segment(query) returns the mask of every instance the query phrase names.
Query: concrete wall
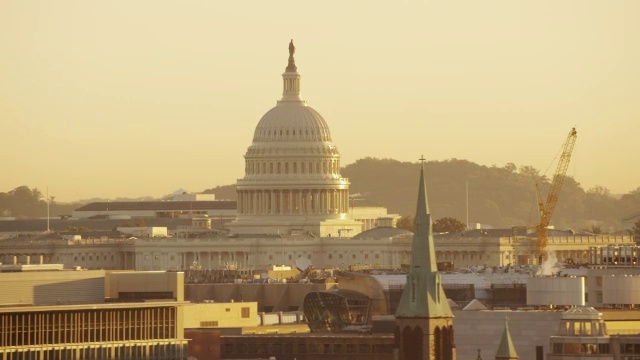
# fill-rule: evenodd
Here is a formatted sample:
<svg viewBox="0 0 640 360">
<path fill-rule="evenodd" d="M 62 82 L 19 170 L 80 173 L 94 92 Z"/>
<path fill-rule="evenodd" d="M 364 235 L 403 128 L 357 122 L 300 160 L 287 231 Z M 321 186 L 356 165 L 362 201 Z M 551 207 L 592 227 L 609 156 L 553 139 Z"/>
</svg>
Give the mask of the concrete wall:
<svg viewBox="0 0 640 360">
<path fill-rule="evenodd" d="M 198 303 L 204 302 L 206 300 L 212 300 L 217 303 L 238 302 L 258 302 L 258 311 L 287 311 L 298 310 L 301 306 L 306 295 L 312 291 L 321 291 L 334 287 L 336 284 L 326 284 L 322 283 L 318 284 L 312 283 L 304 284 L 293 283 L 289 284 L 189 284 L 185 285 L 185 300 Z"/>
<path fill-rule="evenodd" d="M 17 305 L 45 305 L 68 304 L 87 304 L 104 302 L 104 287 L 105 271 L 97 270 L 95 271 L 49 271 L 6 273 L 0 273 L 0 305 L 12 304 Z"/>
<path fill-rule="evenodd" d="M 537 311 L 454 311 L 454 328 L 458 359 L 475 359 L 477 355 L 477 349 L 482 349 L 482 359 L 494 359 L 503 333 L 505 322 L 505 317 L 509 316 L 509 329 L 517 353 L 520 359 L 529 360 L 535 359 L 535 346 L 544 346 L 544 354 L 549 351 L 550 336 L 556 334 L 563 312 Z"/>
<path fill-rule="evenodd" d="M 177 301 L 184 301 L 184 272 L 149 272 L 115 272 L 107 275 L 105 285 L 105 296 L 109 298 L 117 299 L 120 292 L 173 292 L 173 298 Z"/>
<path fill-rule="evenodd" d="M 239 327 L 256 326 L 259 321 L 257 311 L 257 302 L 236 302 L 232 303 L 216 303 L 188 304 L 183 307 L 184 315 L 184 329 L 207 328 L 226 328 Z M 243 308 L 245 313 L 243 318 Z"/>
</svg>

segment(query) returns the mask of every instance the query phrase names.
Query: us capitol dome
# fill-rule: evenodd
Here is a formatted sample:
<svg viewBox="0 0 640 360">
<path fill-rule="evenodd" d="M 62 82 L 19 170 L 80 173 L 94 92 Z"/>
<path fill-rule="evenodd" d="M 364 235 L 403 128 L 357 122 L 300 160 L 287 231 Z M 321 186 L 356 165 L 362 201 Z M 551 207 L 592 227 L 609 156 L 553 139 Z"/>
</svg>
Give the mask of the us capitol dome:
<svg viewBox="0 0 640 360">
<path fill-rule="evenodd" d="M 297 70 L 294 57 L 295 45 L 290 41 L 288 64 L 283 75 L 283 96 L 274 107 L 265 113 L 256 126 L 252 142 L 245 155 L 245 176 L 237 181 L 238 207 L 236 220 L 229 224 L 232 234 L 304 234 L 323 237 L 349 237 L 361 232 L 362 223 L 349 218 L 349 181 L 340 175 L 340 155 L 331 138 L 330 130 L 324 118 L 301 98 L 300 91 L 301 76 Z"/>
</svg>

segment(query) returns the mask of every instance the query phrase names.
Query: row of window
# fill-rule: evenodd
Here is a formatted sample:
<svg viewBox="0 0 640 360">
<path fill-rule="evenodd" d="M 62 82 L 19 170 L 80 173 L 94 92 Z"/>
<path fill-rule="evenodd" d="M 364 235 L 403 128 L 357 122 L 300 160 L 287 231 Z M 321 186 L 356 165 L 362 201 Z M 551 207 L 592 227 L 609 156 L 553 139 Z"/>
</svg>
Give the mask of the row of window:
<svg viewBox="0 0 640 360">
<path fill-rule="evenodd" d="M 610 354 L 610 345 L 607 343 L 603 344 L 587 343 L 552 343 L 552 350 L 554 354 Z"/>
<path fill-rule="evenodd" d="M 310 174 L 329 174 L 338 175 L 340 170 L 339 160 L 335 159 L 334 160 L 320 161 L 315 162 L 315 167 L 313 162 L 305 163 L 307 162 L 291 162 L 293 163 L 286 162 L 282 163 L 278 162 L 253 161 L 247 160 L 245 172 L 249 175 L 260 174 L 287 174 L 291 173 L 296 174 L 304 174 L 308 172 Z"/>
<path fill-rule="evenodd" d="M 391 354 L 393 351 L 393 346 L 389 344 L 312 344 L 274 343 L 270 344 L 264 343 L 240 343 L 236 344 L 228 343 L 223 346 L 222 350 L 223 354 L 317 354 Z"/>
<path fill-rule="evenodd" d="M 279 139 L 283 139 L 296 137 L 310 139 L 316 136 L 316 132 L 314 129 L 308 130 L 310 129 L 301 130 L 303 129 L 280 129 L 278 130 L 263 130 L 259 132 L 258 138 Z M 330 140 L 327 136 L 321 140 Z M 323 135 L 319 130 L 317 135 Z"/>
<path fill-rule="evenodd" d="M 364 259 L 367 260 L 369 259 L 369 254 L 364 254 Z M 269 255 L 269 261 L 274 260 L 274 255 Z M 376 254 L 374 255 L 375 259 L 380 259 L 380 254 Z M 357 256 L 356 254 L 352 254 L 351 258 L 356 260 Z M 288 257 L 289 260 L 293 260 L 293 255 L 289 254 Z M 333 254 L 328 254 L 328 259 L 333 259 Z M 343 254 L 338 254 L 338 259 L 343 259 Z M 306 258 L 311 259 L 311 255 L 309 253 Z M 303 257 L 299 253 L 298 258 L 299 258 Z"/>
<path fill-rule="evenodd" d="M 29 349 L 22 351 L 17 351 L 5 352 L 0 348 L 0 358 L 3 358 L 3 353 L 8 360 L 52 360 L 56 359 L 73 360 L 91 360 L 106 359 L 121 360 L 138 359 L 161 360 L 177 360 L 186 359 L 187 353 L 187 349 L 185 345 L 165 344 L 160 345 L 124 346 L 111 348 L 109 347 L 97 347 L 78 349 L 64 349 L 64 348 L 44 350 L 36 349 Z"/>
</svg>

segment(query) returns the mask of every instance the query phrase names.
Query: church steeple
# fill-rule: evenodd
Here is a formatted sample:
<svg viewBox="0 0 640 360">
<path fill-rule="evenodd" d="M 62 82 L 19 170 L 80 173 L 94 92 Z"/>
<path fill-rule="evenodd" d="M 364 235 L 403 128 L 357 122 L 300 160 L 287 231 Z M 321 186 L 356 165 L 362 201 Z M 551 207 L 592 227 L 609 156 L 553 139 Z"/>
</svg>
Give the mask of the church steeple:
<svg viewBox="0 0 640 360">
<path fill-rule="evenodd" d="M 415 219 L 411 266 L 404 292 L 396 312 L 396 317 L 421 317 L 425 318 L 440 317 L 452 317 L 452 313 L 442 287 L 440 274 L 438 272 L 432 230 L 432 223 L 428 205 L 424 172 L 424 158 L 421 158 L 421 168 L 418 192 L 418 198 Z"/>
<path fill-rule="evenodd" d="M 498 360 L 518 360 L 519 358 L 516 352 L 515 347 L 512 341 L 509 330 L 508 321 L 508 317 L 505 317 L 505 327 L 502 336 L 501 341 L 496 354 L 495 359 Z"/>
<path fill-rule="evenodd" d="M 294 55 L 295 53 L 295 47 L 292 39 L 288 46 L 289 52 L 288 64 L 283 75 L 283 97 L 277 104 L 295 103 L 305 105 L 307 103 L 303 101 L 300 95 L 300 75 L 297 71 Z"/>
<path fill-rule="evenodd" d="M 397 342 L 400 347 L 400 360 L 419 359 L 456 360 L 456 354 L 452 322 L 453 316 L 442 286 L 440 274 L 438 274 L 432 230 L 432 223 L 428 204 L 424 171 L 424 157 L 420 157 L 421 167 L 418 192 L 418 198 L 415 219 L 411 266 L 400 302 L 396 312 L 396 330 Z"/>
</svg>

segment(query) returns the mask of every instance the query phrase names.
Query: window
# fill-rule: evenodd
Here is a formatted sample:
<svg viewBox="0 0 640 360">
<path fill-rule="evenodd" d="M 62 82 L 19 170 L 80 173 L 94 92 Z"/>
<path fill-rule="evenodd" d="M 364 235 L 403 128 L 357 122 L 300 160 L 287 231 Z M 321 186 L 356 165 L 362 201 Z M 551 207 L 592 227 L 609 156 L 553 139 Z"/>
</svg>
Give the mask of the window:
<svg viewBox="0 0 640 360">
<path fill-rule="evenodd" d="M 242 307 L 241 310 L 241 317 L 244 318 L 249 318 L 250 316 L 250 308 L 248 307 Z"/>
<path fill-rule="evenodd" d="M 209 328 L 218 327 L 218 321 L 201 321 L 200 323 L 200 327 L 205 328 Z"/>
<path fill-rule="evenodd" d="M 225 308 L 225 312 L 229 312 L 232 310 L 229 308 Z"/>
</svg>

